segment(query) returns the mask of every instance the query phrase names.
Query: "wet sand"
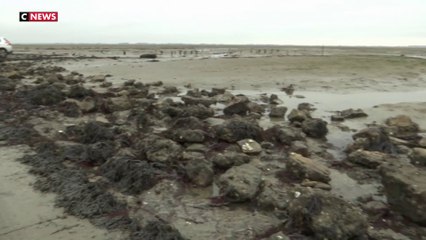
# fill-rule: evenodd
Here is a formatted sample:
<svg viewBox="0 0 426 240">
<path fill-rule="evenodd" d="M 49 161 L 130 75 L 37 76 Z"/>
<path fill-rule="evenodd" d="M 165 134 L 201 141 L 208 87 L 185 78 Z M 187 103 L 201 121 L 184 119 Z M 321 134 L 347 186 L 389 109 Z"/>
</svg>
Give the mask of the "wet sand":
<svg viewBox="0 0 426 240">
<path fill-rule="evenodd" d="M 0 239 L 5 240 L 39 239 L 52 240 L 56 239 L 71 240 L 81 239 L 110 240 L 122 239 L 119 233 L 109 232 L 105 230 L 94 227 L 88 220 L 80 219 L 63 213 L 63 210 L 54 206 L 55 195 L 51 194 L 41 193 L 33 189 L 32 185 L 35 181 L 35 177 L 28 173 L 29 168 L 15 160 L 27 154 L 32 154 L 30 148 L 25 145 L 18 145 L 9 147 L 0 147 L 0 209 L 1 213 L 0 218 Z"/>
<path fill-rule="evenodd" d="M 347 92 L 392 91 L 405 91 L 426 88 L 426 60 L 402 57 L 384 56 L 287 56 L 279 57 L 236 58 L 227 58 L 192 60 L 187 59 L 170 61 L 150 62 L 140 60 L 118 59 L 71 61 L 60 63 L 62 67 L 80 72 L 86 75 L 111 74 L 110 81 L 119 83 L 124 80 L 133 79 L 144 82 L 155 81 L 162 81 L 166 84 L 182 86 L 190 83 L 194 87 L 207 89 L 213 87 L 225 87 L 229 89 L 244 90 L 277 90 L 290 84 L 295 84 L 296 90 L 309 91 L 334 92 L 338 93 Z"/>
</svg>

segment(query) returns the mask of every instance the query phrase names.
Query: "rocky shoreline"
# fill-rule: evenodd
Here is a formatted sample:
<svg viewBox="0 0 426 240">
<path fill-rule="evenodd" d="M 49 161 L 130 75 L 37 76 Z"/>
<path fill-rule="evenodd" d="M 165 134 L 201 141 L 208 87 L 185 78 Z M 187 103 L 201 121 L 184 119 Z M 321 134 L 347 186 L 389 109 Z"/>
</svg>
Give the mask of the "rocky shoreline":
<svg viewBox="0 0 426 240">
<path fill-rule="evenodd" d="M 130 80 L 117 87 L 107 81 L 108 75 L 87 76 L 49 65 L 41 66 L 34 61 L 0 62 L 0 144 L 6 146 L 25 144 L 31 146 L 35 153 L 19 160 L 31 167 L 31 173 L 37 175 L 36 190 L 57 193 L 56 205 L 72 215 L 89 219 L 96 226 L 125 232 L 129 239 L 423 239 L 426 234 L 426 144 L 418 125 L 407 116 L 396 114 L 382 123 L 375 123 L 355 133 L 345 151 L 346 159 L 335 159 L 328 151 L 327 139 L 329 120 L 338 121 L 366 116 L 361 110 L 344 110 L 328 119 L 312 118 L 313 107 L 306 102 L 293 109 L 287 109 L 284 102 L 274 94 L 266 95 L 258 101 L 253 101 L 244 95 L 235 95 L 223 88 L 203 89 L 187 88 L 183 93 L 175 86 L 164 86 L 162 82 L 145 83 Z M 332 182 L 336 172 L 346 174 L 358 182 L 374 183 L 380 185 L 378 193 L 350 201 L 334 193 Z M 274 119 L 274 126 L 263 128 L 259 122 L 264 115 Z M 96 90 L 87 86 L 96 85 Z"/>
</svg>

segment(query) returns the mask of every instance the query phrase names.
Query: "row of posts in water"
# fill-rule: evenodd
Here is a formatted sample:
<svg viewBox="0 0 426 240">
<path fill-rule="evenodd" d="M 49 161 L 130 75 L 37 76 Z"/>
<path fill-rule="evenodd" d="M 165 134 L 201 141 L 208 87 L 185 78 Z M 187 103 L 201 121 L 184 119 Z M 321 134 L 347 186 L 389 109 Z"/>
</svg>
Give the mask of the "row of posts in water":
<svg viewBox="0 0 426 240">
<path fill-rule="evenodd" d="M 172 57 L 182 57 L 193 56 L 197 57 L 201 55 L 214 55 L 237 56 L 241 56 L 248 51 L 246 50 L 231 50 L 231 49 L 221 52 L 211 52 L 210 50 L 206 51 L 198 50 L 192 49 L 194 50 L 186 50 L 180 49 L 182 50 L 170 50 L 166 51 L 162 50 L 155 50 L 155 54 L 159 55 L 163 55 L 168 54 Z M 291 50 L 285 49 L 287 50 L 277 49 L 249 49 L 249 53 L 253 55 L 255 54 L 260 55 L 288 55 L 286 56 L 293 55 L 324 55 L 324 46 L 319 49 L 312 49 L 308 52 L 305 50 L 297 49 L 299 50 Z M 126 51 L 123 51 L 123 55 L 126 55 Z"/>
</svg>

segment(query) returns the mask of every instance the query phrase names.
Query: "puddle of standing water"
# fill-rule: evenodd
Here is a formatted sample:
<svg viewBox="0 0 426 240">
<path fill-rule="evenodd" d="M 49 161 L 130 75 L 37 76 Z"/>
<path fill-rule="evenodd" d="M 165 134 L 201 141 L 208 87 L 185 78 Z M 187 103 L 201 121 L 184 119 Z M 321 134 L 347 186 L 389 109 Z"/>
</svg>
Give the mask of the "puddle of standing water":
<svg viewBox="0 0 426 240">
<path fill-rule="evenodd" d="M 267 91 L 245 90 L 232 90 L 231 93 L 236 94 L 242 94 L 255 99 L 259 99 L 262 93 L 272 94 L 276 94 L 280 99 L 285 102 L 281 105 L 288 107 L 289 110 L 296 108 L 299 103 L 307 102 L 313 104 L 317 110 L 312 114 L 316 117 L 328 117 L 332 115 L 332 111 L 337 111 L 352 108 L 367 108 L 382 104 L 391 104 L 405 102 L 426 102 L 426 90 L 409 92 L 366 92 L 342 94 L 323 92 L 295 92 L 296 95 L 305 97 L 303 98 L 298 98 L 293 96 L 289 96 L 281 91 L 275 90 Z"/>
<path fill-rule="evenodd" d="M 269 91 L 251 90 L 231 90 L 232 95 L 243 94 L 247 96 L 253 101 L 260 102 L 260 96 L 266 92 L 268 97 L 272 94 L 276 94 L 284 103 L 280 105 L 288 107 L 287 115 L 293 108 L 297 108 L 298 104 L 306 102 L 314 105 L 315 110 L 312 114 L 313 117 L 321 118 L 330 123 L 330 116 L 334 114 L 334 111 L 339 111 L 351 108 L 355 109 L 360 108 L 370 108 L 382 104 L 392 104 L 406 102 L 426 102 L 426 90 L 407 92 L 370 92 L 348 93 L 344 94 L 323 92 L 296 91 L 293 97 L 288 95 L 284 92 L 274 89 Z M 328 143 L 332 145 L 330 152 L 337 159 L 342 159 L 344 156 L 343 150 L 348 144 L 352 142 L 352 133 L 342 131 L 335 126 L 329 125 L 330 132 L 327 136 Z M 359 129 L 365 127 L 364 122 L 355 119 L 346 121 L 343 123 L 351 129 Z M 273 121 L 262 121 L 273 125 Z M 302 96 L 305 98 L 299 98 L 295 96 Z M 268 118 L 263 119 L 268 120 Z"/>
<path fill-rule="evenodd" d="M 385 197 L 379 193 L 379 189 L 382 185 L 380 183 L 376 182 L 365 184 L 360 184 L 355 180 L 350 177 L 346 174 L 338 171 L 334 169 L 330 169 L 330 176 L 331 180 L 329 183 L 332 188 L 331 192 L 338 196 L 339 196 L 348 201 L 355 201 L 356 199 L 361 197 L 372 196 L 374 200 L 380 200 L 385 201 Z"/>
<path fill-rule="evenodd" d="M 330 122 L 330 116 L 334 114 L 334 111 L 339 111 L 350 108 L 357 109 L 371 108 L 376 105 L 385 104 L 391 104 L 407 102 L 426 102 L 426 91 L 402 92 L 367 92 L 359 93 L 341 94 L 322 92 L 297 92 L 297 95 L 301 95 L 305 98 L 300 98 L 289 96 L 282 92 L 276 91 L 264 91 L 269 94 L 276 94 L 284 103 L 280 104 L 288 108 L 288 114 L 293 108 L 297 108 L 298 104 L 305 102 L 313 104 L 316 110 L 312 113 L 313 117 L 318 117 Z M 333 193 L 349 201 L 356 201 L 357 198 L 371 196 L 376 200 L 386 201 L 386 198 L 379 192 L 381 185 L 379 182 L 374 182 L 365 184 L 361 184 L 344 173 L 334 169 L 330 169 L 331 184 Z M 327 140 L 331 145 L 329 151 L 335 158 L 340 160 L 344 159 L 346 155 L 343 151 L 348 144 L 352 142 L 352 132 L 348 131 L 344 132 L 334 125 L 330 124 Z M 234 94 L 243 94 L 255 101 L 260 102 L 261 91 L 250 91 L 236 90 L 231 92 Z M 365 119 L 358 119 L 348 120 L 343 123 L 351 129 L 359 129 L 365 126 Z M 269 121 L 268 117 L 264 117 L 262 121 L 268 124 L 274 124 L 274 121 Z"/>
</svg>

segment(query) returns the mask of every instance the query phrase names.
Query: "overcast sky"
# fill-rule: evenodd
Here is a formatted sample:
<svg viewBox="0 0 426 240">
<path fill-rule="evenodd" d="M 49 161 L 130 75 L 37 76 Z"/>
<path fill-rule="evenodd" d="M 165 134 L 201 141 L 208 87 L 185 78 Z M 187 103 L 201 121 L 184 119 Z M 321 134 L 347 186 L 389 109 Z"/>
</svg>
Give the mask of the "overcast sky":
<svg viewBox="0 0 426 240">
<path fill-rule="evenodd" d="M 15 43 L 120 43 L 124 42 L 137 43 L 215 43 L 238 44 L 290 44 L 313 45 L 426 45 L 426 0 L 256 0 L 151 0 L 147 1 L 127 0 L 0 0 L 0 34 L 8 38 Z M 19 11 L 59 11 L 59 23 L 50 23 L 18 22 Z"/>
</svg>

